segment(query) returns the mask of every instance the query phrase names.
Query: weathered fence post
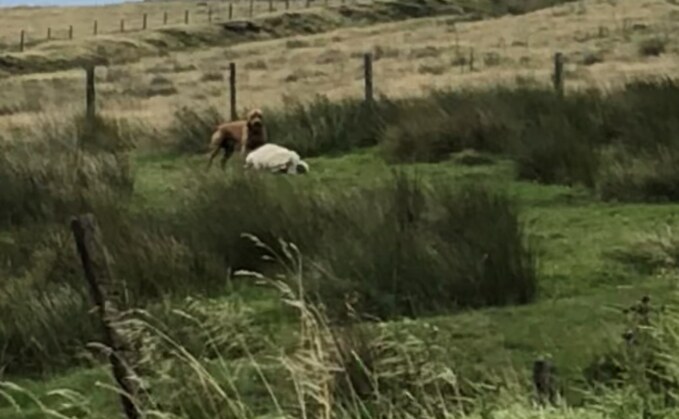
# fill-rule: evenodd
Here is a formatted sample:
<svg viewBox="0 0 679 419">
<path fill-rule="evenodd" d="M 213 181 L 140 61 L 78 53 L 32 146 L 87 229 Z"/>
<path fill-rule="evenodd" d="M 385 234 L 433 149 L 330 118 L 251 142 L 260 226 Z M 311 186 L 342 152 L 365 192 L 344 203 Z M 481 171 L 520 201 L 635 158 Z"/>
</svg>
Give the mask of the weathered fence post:
<svg viewBox="0 0 679 419">
<path fill-rule="evenodd" d="M 147 13 L 144 13 L 143 15 L 142 30 L 146 30 L 147 28 Z"/>
<path fill-rule="evenodd" d="M 228 19 L 231 20 L 232 20 L 233 16 L 233 4 L 231 3 L 229 3 L 228 14 Z"/>
<path fill-rule="evenodd" d="M 540 404 L 544 405 L 546 400 L 550 402 L 548 403 L 554 404 L 556 400 L 556 394 L 555 369 L 552 363 L 546 360 L 538 359 L 533 363 L 533 383 L 536 390 L 538 401 Z"/>
<path fill-rule="evenodd" d="M 121 19 L 120 24 L 120 31 L 121 33 L 125 32 L 125 23 L 124 19 Z"/>
<path fill-rule="evenodd" d="M 372 53 L 364 53 L 364 64 L 365 96 L 365 102 L 369 104 L 373 102 L 373 84 Z"/>
<path fill-rule="evenodd" d="M 168 21 L 168 14 L 166 10 L 163 15 L 163 24 L 166 25 L 167 25 Z"/>
<path fill-rule="evenodd" d="M 312 0 L 306 0 L 305 7 L 308 8 L 310 7 L 311 1 Z"/>
<path fill-rule="evenodd" d="M 249 5 L 249 17 L 252 18 L 254 13 L 254 0 L 250 0 Z"/>
<path fill-rule="evenodd" d="M 72 40 L 73 38 L 73 27 L 71 24 L 69 27 L 69 40 Z"/>
<path fill-rule="evenodd" d="M 93 35 L 96 36 L 98 35 L 98 22 L 96 19 L 93 23 Z"/>
<path fill-rule="evenodd" d="M 87 120 L 91 122 L 94 118 L 96 113 L 95 98 L 96 100 L 95 81 L 95 65 L 88 65 L 86 68 L 86 114 Z"/>
<path fill-rule="evenodd" d="M 51 27 L 48 27 L 47 30 L 47 39 L 48 41 L 51 40 Z"/>
<path fill-rule="evenodd" d="M 92 213 L 72 218 L 70 224 L 87 283 L 98 312 L 102 327 L 103 343 L 108 348 L 108 356 L 114 378 L 121 390 L 120 397 L 124 412 L 128 419 L 139 419 L 141 415 L 134 401 L 137 397 L 136 375 L 126 362 L 122 353 L 126 345 L 114 326 L 115 319 L 118 314 L 117 307 L 107 298 L 112 284 L 105 250 L 101 244 L 95 218 Z"/>
<path fill-rule="evenodd" d="M 212 9 L 210 6 L 208 9 L 208 23 L 212 23 Z"/>
<path fill-rule="evenodd" d="M 559 95 L 563 95 L 564 91 L 563 72 L 563 56 L 561 52 L 557 52 L 554 57 L 554 68 L 553 81 L 554 87 Z"/>
<path fill-rule="evenodd" d="M 20 35 L 19 51 L 22 52 L 24 51 L 25 45 L 25 30 L 21 30 Z"/>
<path fill-rule="evenodd" d="M 189 23 L 189 14 L 190 14 L 189 10 L 185 10 L 185 12 L 184 23 L 188 25 Z"/>
<path fill-rule="evenodd" d="M 290 6 L 290 0 L 285 0 L 285 9 L 288 10 L 289 10 Z"/>
<path fill-rule="evenodd" d="M 270 13 L 274 11 L 274 9 L 273 0 L 269 0 L 269 11 Z"/>
<path fill-rule="evenodd" d="M 229 65 L 230 72 L 229 77 L 230 101 L 230 108 L 231 120 L 237 120 L 238 118 L 237 112 L 236 93 L 237 95 L 236 86 L 236 65 L 233 61 Z"/>
</svg>

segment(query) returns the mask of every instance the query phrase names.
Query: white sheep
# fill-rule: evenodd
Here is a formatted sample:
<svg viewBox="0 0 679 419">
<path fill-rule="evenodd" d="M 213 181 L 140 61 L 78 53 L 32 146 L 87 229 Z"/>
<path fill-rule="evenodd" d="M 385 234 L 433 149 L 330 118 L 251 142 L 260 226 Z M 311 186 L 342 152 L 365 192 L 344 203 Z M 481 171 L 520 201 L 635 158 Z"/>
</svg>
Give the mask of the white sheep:
<svg viewBox="0 0 679 419">
<path fill-rule="evenodd" d="M 268 170 L 276 173 L 297 174 L 307 173 L 310 170 L 308 164 L 302 160 L 296 152 L 275 144 L 268 143 L 260 146 L 247 154 L 245 166 L 248 169 L 253 168 L 257 170 Z"/>
</svg>

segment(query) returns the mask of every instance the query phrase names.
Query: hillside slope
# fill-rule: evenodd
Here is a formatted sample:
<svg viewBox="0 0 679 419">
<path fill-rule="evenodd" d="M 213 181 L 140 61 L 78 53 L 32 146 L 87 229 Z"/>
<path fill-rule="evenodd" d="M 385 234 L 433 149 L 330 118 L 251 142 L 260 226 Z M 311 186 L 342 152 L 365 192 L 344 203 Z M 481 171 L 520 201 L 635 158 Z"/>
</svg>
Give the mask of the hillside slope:
<svg viewBox="0 0 679 419">
<path fill-rule="evenodd" d="M 318 7 L 283 13 L 268 13 L 249 20 L 237 20 L 208 25 L 179 25 L 146 31 L 39 43 L 23 53 L 9 52 L 0 55 L 0 76 L 5 75 L 57 71 L 81 66 L 90 63 L 102 65 L 117 64 L 136 61 L 143 57 L 164 55 L 171 51 L 220 45 L 225 46 L 248 41 L 280 38 L 295 35 L 319 33 L 343 27 L 363 26 L 431 16 L 452 15 L 459 16 L 460 20 L 472 20 L 509 13 L 525 12 L 549 5 L 554 2 L 539 0 L 528 2 L 520 7 L 511 6 L 511 2 L 500 2 L 445 0 L 400 0 L 361 4 L 355 4 L 324 8 Z"/>
</svg>

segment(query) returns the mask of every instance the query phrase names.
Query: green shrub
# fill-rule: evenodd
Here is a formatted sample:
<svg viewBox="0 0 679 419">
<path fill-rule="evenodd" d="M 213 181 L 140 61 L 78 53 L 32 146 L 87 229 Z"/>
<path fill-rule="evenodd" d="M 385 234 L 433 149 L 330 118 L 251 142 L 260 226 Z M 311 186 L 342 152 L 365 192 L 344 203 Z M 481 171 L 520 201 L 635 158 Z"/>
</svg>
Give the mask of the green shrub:
<svg viewBox="0 0 679 419">
<path fill-rule="evenodd" d="M 318 238 L 318 232 L 323 230 L 315 223 L 322 218 L 319 207 L 320 196 L 314 190 L 306 190 L 284 176 L 276 177 L 266 173 L 247 173 L 237 172 L 225 181 L 222 176 L 210 176 L 210 174 L 196 173 L 194 194 L 168 223 L 174 226 L 179 236 L 189 237 L 194 247 L 218 255 L 225 265 L 235 269 L 253 269 L 261 265 L 261 252 L 241 235 L 245 233 L 255 235 L 268 243 L 274 243 L 279 238 L 294 239 L 303 247 L 312 246 Z"/>
<path fill-rule="evenodd" d="M 280 112 L 265 110 L 265 117 L 271 141 L 296 150 L 299 154 L 305 157 L 316 156 L 323 153 L 344 152 L 360 147 L 375 145 L 382 128 L 381 112 L 385 112 L 389 108 L 385 106 L 378 108 L 367 106 L 360 100 L 348 99 L 337 102 L 333 102 L 322 96 L 317 96 L 312 102 L 305 104 L 291 101 L 285 106 L 286 112 Z"/>
<path fill-rule="evenodd" d="M 451 310 L 461 307 L 527 303 L 535 296 L 537 277 L 534 257 L 527 245 L 515 211 L 508 199 L 481 188 L 463 186 L 453 192 L 441 187 L 427 188 L 417 181 L 398 175 L 378 189 L 350 194 L 340 199 L 342 216 L 333 218 L 337 221 L 322 230 L 328 239 L 319 244 L 311 257 L 315 260 L 316 272 L 309 276 L 311 283 L 306 287 L 316 293 L 334 317 L 346 315 L 346 302 L 351 301 L 356 312 L 383 318 Z"/>
<path fill-rule="evenodd" d="M 678 400 L 679 378 L 676 373 L 676 361 L 673 355 L 679 343 L 677 339 L 677 313 L 669 309 L 654 306 L 648 297 L 644 297 L 637 303 L 624 309 L 622 313 L 625 318 L 625 329 L 616 348 L 595 357 L 583 371 L 584 376 L 589 384 L 595 386 L 594 395 L 601 394 L 601 389 L 612 388 L 624 389 L 627 398 L 638 402 L 640 410 L 650 417 L 664 417 L 676 410 Z"/>
<path fill-rule="evenodd" d="M 8 226 L 34 221 L 63 221 L 70 215 L 90 209 L 105 202 L 122 204 L 131 194 L 133 187 L 133 174 L 127 153 L 119 150 L 124 142 L 117 128 L 108 121 L 99 119 L 90 127 L 79 118 L 75 123 L 59 125 L 44 122 L 34 133 L 26 132 L 13 133 L 14 141 L 4 141 L 0 155 L 0 181 L 4 187 L 0 200 L 0 225 Z"/>
<path fill-rule="evenodd" d="M 679 150 L 661 148 L 657 151 L 634 156 L 631 152 L 607 149 L 603 152 L 601 167 L 596 186 L 598 194 L 605 200 L 617 200 L 629 202 L 679 201 Z"/>
<path fill-rule="evenodd" d="M 545 183 L 558 183 L 572 185 L 582 184 L 588 187 L 594 187 L 598 165 L 595 142 L 567 120 L 557 116 L 558 117 L 540 118 L 533 125 L 526 127 L 514 152 L 518 171 L 518 176 L 523 179 L 530 179 Z"/>
</svg>

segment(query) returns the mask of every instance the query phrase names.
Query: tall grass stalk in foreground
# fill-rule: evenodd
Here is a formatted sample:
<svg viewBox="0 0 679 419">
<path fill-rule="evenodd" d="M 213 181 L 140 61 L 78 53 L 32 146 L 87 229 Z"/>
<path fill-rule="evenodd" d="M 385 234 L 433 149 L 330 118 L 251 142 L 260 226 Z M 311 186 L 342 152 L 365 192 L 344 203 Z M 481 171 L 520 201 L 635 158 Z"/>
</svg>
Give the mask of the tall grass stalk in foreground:
<svg viewBox="0 0 679 419">
<path fill-rule="evenodd" d="M 242 357 L 218 353 L 215 358 L 206 358 L 178 341 L 148 312 L 132 311 L 119 326 L 131 338 L 143 338 L 141 368 L 146 367 L 156 409 L 144 411 L 148 417 L 179 418 L 243 418 L 268 417 L 323 418 L 459 418 L 463 419 L 550 418 L 556 419 L 649 417 L 672 417 L 672 411 L 661 389 L 672 390 L 667 384 L 677 381 L 676 354 L 679 323 L 677 313 L 666 312 L 655 320 L 640 305 L 635 308 L 635 319 L 631 331 L 635 346 L 628 347 L 630 372 L 617 385 L 597 387 L 580 407 L 540 407 L 527 401 L 530 388 L 517 382 L 496 379 L 494 385 L 477 386 L 477 392 L 464 392 L 463 380 L 450 365 L 442 361 L 438 348 L 394 324 L 354 324 L 338 326 L 326 317 L 323 308 L 310 300 L 304 287 L 304 259 L 295 245 L 283 242 L 275 249 L 252 237 L 255 244 L 265 248 L 275 262 L 282 265 L 281 276 L 270 278 L 255 272 L 237 272 L 238 276 L 255 281 L 277 291 L 282 303 L 297 314 L 295 341 L 285 351 L 272 348 L 263 353 L 249 350 L 250 346 L 242 340 L 231 337 L 242 346 Z M 66 389 L 55 389 L 44 395 L 35 395 L 10 382 L 0 382 L 0 393 L 6 406 L 15 410 L 18 416 L 31 404 L 47 416 L 64 418 L 71 414 L 98 414 L 87 404 L 88 398 Z M 190 322 L 200 322 L 191 314 L 179 309 L 174 315 Z M 204 344 L 208 346 L 222 338 L 218 335 L 206 332 Z"/>
</svg>

